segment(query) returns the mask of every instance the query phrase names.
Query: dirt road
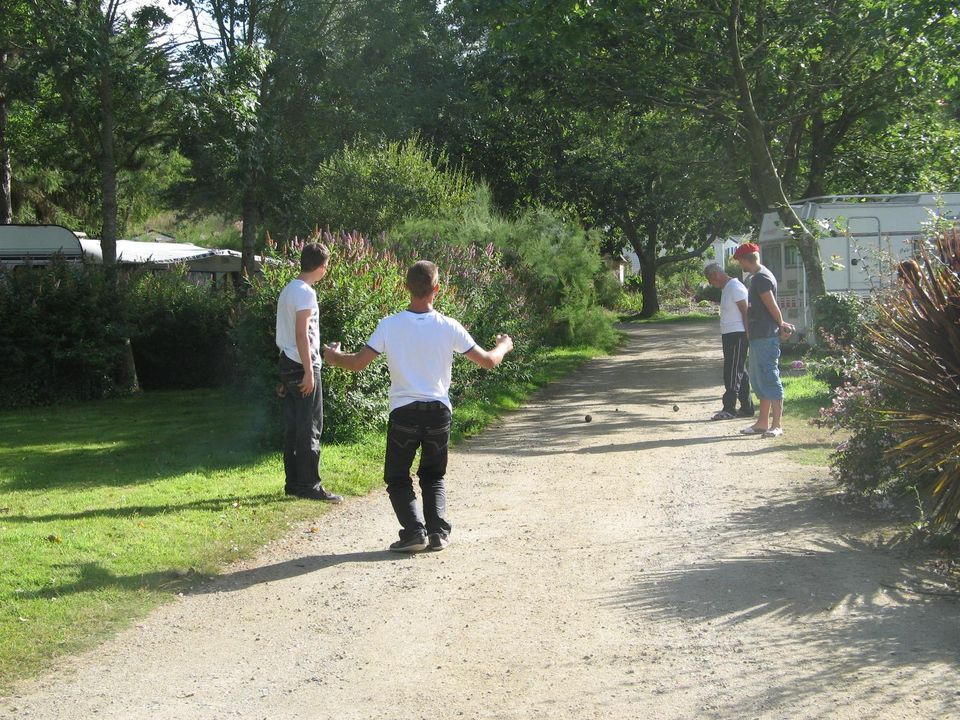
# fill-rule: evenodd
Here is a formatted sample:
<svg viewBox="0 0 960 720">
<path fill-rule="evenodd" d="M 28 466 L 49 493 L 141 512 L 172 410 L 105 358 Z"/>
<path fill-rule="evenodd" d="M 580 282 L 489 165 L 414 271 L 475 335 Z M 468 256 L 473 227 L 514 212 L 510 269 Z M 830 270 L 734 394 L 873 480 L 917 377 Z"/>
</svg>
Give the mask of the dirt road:
<svg viewBox="0 0 960 720">
<path fill-rule="evenodd" d="M 940 718 L 960 716 L 960 602 L 906 591 L 918 582 L 906 551 L 876 546 L 873 520 L 838 495 L 823 471 L 793 464 L 782 450 L 791 437 L 769 440 L 738 435 L 742 423 L 704 421 L 718 407 L 719 339 L 713 325 L 632 328 L 629 346 L 615 357 L 599 359 L 538 396 L 526 408 L 453 451 L 448 479 L 453 545 L 445 552 L 405 557 L 382 550 L 396 535 L 386 494 L 351 500 L 324 516 L 316 534 L 303 527 L 241 567 L 173 602 L 105 645 L 0 701 L 0 718 L 301 719 L 498 718 Z"/>
</svg>

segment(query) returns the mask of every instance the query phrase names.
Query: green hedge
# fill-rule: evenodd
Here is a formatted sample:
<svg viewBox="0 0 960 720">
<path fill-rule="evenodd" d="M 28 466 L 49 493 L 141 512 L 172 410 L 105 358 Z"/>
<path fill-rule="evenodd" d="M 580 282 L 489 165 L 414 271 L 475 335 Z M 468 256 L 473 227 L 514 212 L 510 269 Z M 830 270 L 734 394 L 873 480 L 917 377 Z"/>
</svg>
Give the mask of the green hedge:
<svg viewBox="0 0 960 720">
<path fill-rule="evenodd" d="M 0 365 L 0 407 L 16 407 L 65 401 L 98 398 L 117 390 L 117 372 L 122 362 L 125 341 L 132 329 L 124 300 L 124 286 L 110 283 L 100 267 L 70 263 L 56 257 L 46 268 L 22 267 L 0 271 L 0 345 L 3 349 Z"/>
</svg>

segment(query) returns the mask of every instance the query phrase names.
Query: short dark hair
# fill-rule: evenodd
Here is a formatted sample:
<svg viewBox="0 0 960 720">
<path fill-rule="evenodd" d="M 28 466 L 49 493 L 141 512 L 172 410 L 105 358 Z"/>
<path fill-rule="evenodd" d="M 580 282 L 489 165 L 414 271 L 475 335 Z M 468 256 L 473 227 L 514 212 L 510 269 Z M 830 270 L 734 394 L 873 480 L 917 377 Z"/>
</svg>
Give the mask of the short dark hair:
<svg viewBox="0 0 960 720">
<path fill-rule="evenodd" d="M 330 255 L 329 249 L 323 243 L 309 243 L 304 245 L 301 255 L 300 263 L 302 272 L 311 272 L 324 265 L 328 262 Z"/>
<path fill-rule="evenodd" d="M 439 276 L 438 268 L 436 264 L 427 260 L 422 260 L 417 262 L 408 269 L 406 277 L 406 284 L 413 297 L 422 298 L 429 296 L 433 289 L 438 284 Z"/>
</svg>

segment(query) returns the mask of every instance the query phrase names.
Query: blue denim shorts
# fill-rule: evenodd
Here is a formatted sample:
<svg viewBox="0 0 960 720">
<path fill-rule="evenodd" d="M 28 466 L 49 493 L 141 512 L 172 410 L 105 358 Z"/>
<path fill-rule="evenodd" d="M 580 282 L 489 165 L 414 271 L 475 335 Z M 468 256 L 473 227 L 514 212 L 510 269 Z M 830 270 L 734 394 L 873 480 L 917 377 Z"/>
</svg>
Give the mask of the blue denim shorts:
<svg viewBox="0 0 960 720">
<path fill-rule="evenodd" d="M 778 335 L 768 337 L 749 340 L 749 378 L 754 391 L 761 400 L 775 401 L 784 399 L 783 387 L 780 377 L 779 367 L 780 349 L 780 341 Z"/>
</svg>

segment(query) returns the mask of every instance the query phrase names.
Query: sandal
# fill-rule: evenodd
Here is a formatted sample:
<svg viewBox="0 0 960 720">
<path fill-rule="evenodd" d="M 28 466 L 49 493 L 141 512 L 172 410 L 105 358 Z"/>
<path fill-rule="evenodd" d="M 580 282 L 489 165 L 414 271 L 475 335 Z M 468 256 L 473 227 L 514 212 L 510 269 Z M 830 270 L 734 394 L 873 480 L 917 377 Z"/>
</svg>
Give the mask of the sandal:
<svg viewBox="0 0 960 720">
<path fill-rule="evenodd" d="M 736 417 L 733 413 L 723 410 L 714 414 L 711 419 L 715 421 L 733 419 Z"/>
<path fill-rule="evenodd" d="M 776 427 L 767 430 L 763 434 L 763 438 L 769 438 L 780 437 L 785 433 L 781 427 Z"/>
<path fill-rule="evenodd" d="M 745 435 L 764 435 L 769 431 L 765 428 L 755 428 L 754 426 L 750 426 L 743 429 L 739 432 Z"/>
</svg>

